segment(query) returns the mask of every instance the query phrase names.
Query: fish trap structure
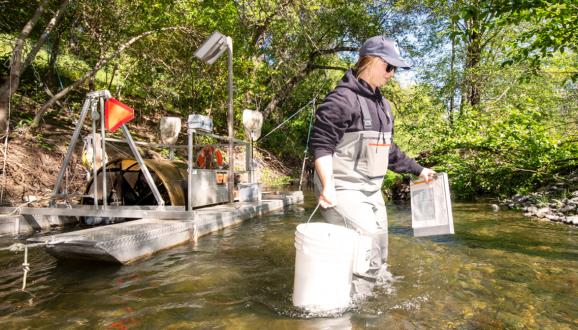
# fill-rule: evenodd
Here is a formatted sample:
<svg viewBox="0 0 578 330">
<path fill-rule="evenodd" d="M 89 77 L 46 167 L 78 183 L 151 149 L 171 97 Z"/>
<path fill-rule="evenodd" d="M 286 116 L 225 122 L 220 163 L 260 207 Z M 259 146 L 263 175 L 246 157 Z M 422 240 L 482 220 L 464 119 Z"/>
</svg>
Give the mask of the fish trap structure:
<svg viewBox="0 0 578 330">
<path fill-rule="evenodd" d="M 31 238 L 30 243 L 43 243 L 48 253 L 59 259 L 81 259 L 126 264 L 168 248 L 194 240 L 201 236 L 259 215 L 279 210 L 303 201 L 303 195 L 301 191 L 271 194 L 261 193 L 259 183 L 254 181 L 252 157 L 252 142 L 258 134 L 251 134 L 251 143 L 234 138 L 232 86 L 232 39 L 216 32 L 199 49 L 195 55 L 209 65 L 228 49 L 229 59 L 229 103 L 227 125 L 228 137 L 213 134 L 213 122 L 211 118 L 197 114 L 189 114 L 186 123 L 187 145 L 176 145 L 181 127 L 180 117 L 166 117 L 161 120 L 161 134 L 164 144 L 135 142 L 127 125 L 134 117 L 133 109 L 112 97 L 108 90 L 89 92 L 86 97 L 59 172 L 48 208 L 1 208 L 5 212 L 18 213 L 27 218 L 43 219 L 51 224 L 60 224 L 79 221 L 87 225 L 107 225 L 67 233 Z M 83 192 L 71 195 L 62 187 L 66 171 L 89 115 L 91 131 L 85 138 L 84 159 L 90 163 L 90 176 Z M 107 160 L 107 143 L 123 143 L 128 145 L 133 156 Z M 169 159 L 144 159 L 138 147 L 158 147 L 168 149 Z M 235 168 L 233 151 L 235 146 L 243 146 L 246 151 L 244 171 Z M 235 177 L 247 173 L 249 182 L 240 182 L 240 192 L 236 186 Z M 124 139 L 107 137 L 107 133 L 118 129 L 122 131 Z M 247 130 L 260 132 L 262 117 L 257 126 L 253 120 Z M 186 159 L 177 159 L 174 153 L 185 149 Z M 194 143 L 196 140 L 217 141 L 209 144 Z M 80 203 L 71 203 L 75 196 L 80 196 Z M 226 144 L 226 152 L 219 149 Z"/>
</svg>

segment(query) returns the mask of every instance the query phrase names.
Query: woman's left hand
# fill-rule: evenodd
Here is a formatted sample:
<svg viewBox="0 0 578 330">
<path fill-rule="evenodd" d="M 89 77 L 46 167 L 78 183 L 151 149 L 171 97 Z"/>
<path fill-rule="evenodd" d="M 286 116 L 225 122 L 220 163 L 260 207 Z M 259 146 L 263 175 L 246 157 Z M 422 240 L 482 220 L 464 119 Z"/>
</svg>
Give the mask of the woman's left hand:
<svg viewBox="0 0 578 330">
<path fill-rule="evenodd" d="M 428 168 L 424 168 L 421 172 L 419 176 L 427 182 L 434 179 L 436 172 L 433 170 Z"/>
</svg>

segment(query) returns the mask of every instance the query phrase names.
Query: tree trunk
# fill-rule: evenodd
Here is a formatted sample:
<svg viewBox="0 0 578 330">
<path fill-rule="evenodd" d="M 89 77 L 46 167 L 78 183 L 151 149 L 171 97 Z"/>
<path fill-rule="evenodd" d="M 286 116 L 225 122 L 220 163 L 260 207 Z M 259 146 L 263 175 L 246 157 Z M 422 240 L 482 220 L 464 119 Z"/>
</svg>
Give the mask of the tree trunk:
<svg viewBox="0 0 578 330">
<path fill-rule="evenodd" d="M 142 33 L 134 37 L 122 44 L 117 50 L 107 57 L 100 59 L 95 65 L 92 70 L 86 73 L 80 78 L 56 94 L 42 106 L 40 110 L 37 112 L 31 125 L 32 130 L 41 127 L 41 121 L 46 111 L 50 109 L 57 101 L 82 84 L 88 79 L 92 77 L 105 65 L 110 61 L 115 58 L 125 50 L 137 41 L 152 34 L 169 30 L 186 29 L 186 28 L 178 26 L 176 27 L 168 27 Z"/>
<path fill-rule="evenodd" d="M 60 33 L 57 32 L 54 36 L 51 49 L 50 54 L 48 65 L 48 69 L 47 74 L 46 81 L 50 88 L 57 90 L 59 89 L 59 80 L 56 66 L 57 60 L 60 50 Z"/>
<path fill-rule="evenodd" d="M 110 90 L 112 86 L 114 79 L 116 73 L 118 69 L 118 62 L 117 62 L 114 67 L 111 76 L 110 81 L 109 81 L 107 89 Z"/>
<path fill-rule="evenodd" d="M 455 102 L 455 91 L 456 87 L 455 76 L 455 45 L 456 43 L 455 36 L 451 36 L 451 50 L 450 73 L 450 89 L 448 119 L 451 127 L 453 127 L 454 112 Z M 452 21 L 452 32 L 456 31 L 455 30 L 455 21 Z"/>
<path fill-rule="evenodd" d="M 8 128 L 8 107 L 10 99 L 17 89 L 19 85 L 21 75 L 32 62 L 46 41 L 50 33 L 64 12 L 69 0 L 63 0 L 60 6 L 48 23 L 41 36 L 27 56 L 22 64 L 22 52 L 25 41 L 45 10 L 48 0 L 43 0 L 36 10 L 32 18 L 27 23 L 22 30 L 15 44 L 14 50 L 11 58 L 10 73 L 9 79 L 0 87 L 0 132 L 7 132 Z"/>
<path fill-rule="evenodd" d="M 473 31 L 470 36 L 470 41 L 467 46 L 466 61 L 466 69 L 468 77 L 467 82 L 468 80 L 467 92 L 468 102 L 470 106 L 474 107 L 480 104 L 480 86 L 478 85 L 480 82 L 480 76 L 478 71 L 481 60 L 481 47 L 480 36 L 477 32 Z"/>
<path fill-rule="evenodd" d="M 0 87 L 0 134 L 6 134 L 8 127 L 8 108 L 11 96 L 18 87 L 20 81 L 22 54 L 23 47 L 25 41 L 40 18 L 46 7 L 49 1 L 47 0 L 43 0 L 37 8 L 31 19 L 26 23 L 16 41 L 13 50 L 12 54 L 8 79 Z"/>
<path fill-rule="evenodd" d="M 47 40 L 50 34 L 56 25 L 58 21 L 63 15 L 68 4 L 70 0 L 63 0 L 60 5 L 60 6 L 48 23 L 41 36 L 36 43 L 31 51 L 27 56 L 25 61 L 21 69 L 21 73 L 29 66 L 36 57 L 37 54 L 40 50 Z"/>
</svg>

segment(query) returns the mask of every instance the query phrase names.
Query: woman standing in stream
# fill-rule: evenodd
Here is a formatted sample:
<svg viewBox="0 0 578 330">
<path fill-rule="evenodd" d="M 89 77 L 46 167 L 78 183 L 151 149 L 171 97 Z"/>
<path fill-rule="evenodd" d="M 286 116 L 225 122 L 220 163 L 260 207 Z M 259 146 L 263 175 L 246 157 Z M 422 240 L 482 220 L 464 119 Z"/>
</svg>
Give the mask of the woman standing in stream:
<svg viewBox="0 0 578 330">
<path fill-rule="evenodd" d="M 381 190 L 384 177 L 388 168 L 397 173 L 411 173 L 429 181 L 436 174 L 433 170 L 422 167 L 400 150 L 393 140 L 394 120 L 389 103 L 379 90 L 392 78 L 398 68 L 409 69 L 410 67 L 401 57 L 394 40 L 379 35 L 367 40 L 359 50 L 359 58 L 354 68 L 349 70 L 316 111 L 316 118 L 311 139 L 311 146 L 315 160 L 315 187 L 324 218 L 327 222 L 351 228 L 363 235 L 372 237 L 372 252 L 369 272 L 354 276 L 371 281 L 377 276 L 379 270 L 386 264 L 388 252 L 387 212 Z M 354 281 L 354 297 L 362 297 L 370 294 L 372 285 L 366 285 L 366 281 Z"/>
</svg>

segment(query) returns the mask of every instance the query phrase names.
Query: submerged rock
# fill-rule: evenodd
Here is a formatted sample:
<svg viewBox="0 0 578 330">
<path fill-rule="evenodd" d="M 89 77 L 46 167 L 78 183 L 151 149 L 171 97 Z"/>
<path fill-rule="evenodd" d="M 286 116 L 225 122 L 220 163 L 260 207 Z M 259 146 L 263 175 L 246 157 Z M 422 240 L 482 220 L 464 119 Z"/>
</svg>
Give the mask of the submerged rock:
<svg viewBox="0 0 578 330">
<path fill-rule="evenodd" d="M 540 218 L 544 218 L 551 212 L 550 209 L 551 208 L 545 207 L 538 209 L 535 213 L 536 216 Z"/>
<path fill-rule="evenodd" d="M 533 215 L 537 213 L 538 209 L 537 207 L 532 205 L 533 206 L 526 207 L 526 211 L 531 215 Z"/>
<path fill-rule="evenodd" d="M 546 218 L 552 221 L 559 221 L 563 220 L 563 217 L 558 216 L 556 215 L 550 214 L 546 214 L 545 217 Z"/>
</svg>

